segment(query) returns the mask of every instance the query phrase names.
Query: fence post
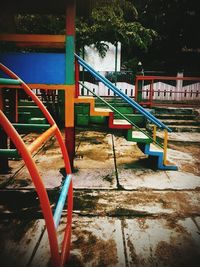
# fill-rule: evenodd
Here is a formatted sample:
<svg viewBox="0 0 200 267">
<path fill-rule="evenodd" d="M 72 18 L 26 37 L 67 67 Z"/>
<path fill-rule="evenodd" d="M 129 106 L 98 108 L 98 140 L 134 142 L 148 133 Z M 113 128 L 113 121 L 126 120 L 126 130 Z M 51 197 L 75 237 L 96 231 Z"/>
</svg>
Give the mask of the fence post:
<svg viewBox="0 0 200 267">
<path fill-rule="evenodd" d="M 138 67 L 137 65 L 138 69 L 137 72 L 138 76 L 136 81 L 137 81 L 137 96 L 136 100 L 138 103 L 142 102 L 142 92 L 144 81 L 143 81 L 141 76 L 144 76 L 144 72 L 143 70 L 142 63 L 140 62 L 138 62 Z"/>
<path fill-rule="evenodd" d="M 149 99 L 150 101 L 149 106 L 152 107 L 153 105 L 153 84 L 154 80 L 152 78 L 150 85 L 150 90 Z"/>
</svg>

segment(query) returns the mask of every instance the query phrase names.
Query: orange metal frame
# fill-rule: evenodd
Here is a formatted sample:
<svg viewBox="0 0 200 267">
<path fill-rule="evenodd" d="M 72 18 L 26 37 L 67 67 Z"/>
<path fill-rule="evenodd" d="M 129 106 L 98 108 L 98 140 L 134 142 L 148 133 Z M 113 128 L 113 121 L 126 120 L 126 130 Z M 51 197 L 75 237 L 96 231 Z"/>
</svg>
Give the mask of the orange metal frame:
<svg viewBox="0 0 200 267">
<path fill-rule="evenodd" d="M 50 205 L 48 196 L 42 180 L 40 176 L 35 163 L 32 159 L 31 154 L 34 151 L 51 136 L 55 135 L 60 146 L 64 160 L 66 174 L 71 174 L 71 170 L 70 163 L 66 148 L 62 138 L 61 132 L 59 130 L 54 120 L 43 104 L 38 98 L 31 90 L 19 77 L 6 67 L 2 64 L 0 64 L 0 69 L 13 79 L 17 79 L 21 81 L 21 86 L 37 105 L 40 108 L 51 127 L 37 138 L 32 144 L 27 147 L 20 136 L 4 114 L 2 110 L 0 110 L 0 123 L 7 134 L 15 145 L 23 159 L 29 171 L 31 177 L 36 189 L 46 224 L 48 235 L 50 247 L 52 264 L 57 267 L 60 266 L 64 266 L 66 261 L 69 257 L 71 234 L 72 213 L 73 207 L 73 186 L 71 181 L 68 193 L 67 204 L 67 223 L 64 237 L 62 245 L 62 251 L 60 256 L 59 251 L 57 236 L 52 211 Z"/>
<path fill-rule="evenodd" d="M 3 33 L 5 34 L 0 34 L 0 41 L 12 42 L 15 43 L 16 46 L 21 47 L 38 47 L 42 48 L 41 47 L 47 48 L 45 47 L 52 48 L 65 48 L 65 35 L 58 35 L 38 34 L 9 34 Z"/>
</svg>

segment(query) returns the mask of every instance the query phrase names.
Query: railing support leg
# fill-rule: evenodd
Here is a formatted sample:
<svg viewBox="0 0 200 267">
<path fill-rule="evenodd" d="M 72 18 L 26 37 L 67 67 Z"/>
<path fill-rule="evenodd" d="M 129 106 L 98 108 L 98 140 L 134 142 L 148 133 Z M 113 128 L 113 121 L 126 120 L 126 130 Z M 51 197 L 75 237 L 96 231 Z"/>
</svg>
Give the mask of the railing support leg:
<svg viewBox="0 0 200 267">
<path fill-rule="evenodd" d="M 155 124 L 153 127 L 153 140 L 156 141 L 156 134 L 157 128 Z"/>
<path fill-rule="evenodd" d="M 165 128 L 164 133 L 164 151 L 163 164 L 166 165 L 167 165 L 167 152 L 168 138 L 168 132 Z"/>
</svg>

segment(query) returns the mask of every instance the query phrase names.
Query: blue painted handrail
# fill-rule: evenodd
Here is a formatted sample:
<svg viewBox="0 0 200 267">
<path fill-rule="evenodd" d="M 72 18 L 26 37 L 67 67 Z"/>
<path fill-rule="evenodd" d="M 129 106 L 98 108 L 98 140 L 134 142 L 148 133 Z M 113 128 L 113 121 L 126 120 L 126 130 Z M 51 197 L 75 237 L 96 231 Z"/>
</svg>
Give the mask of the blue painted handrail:
<svg viewBox="0 0 200 267">
<path fill-rule="evenodd" d="M 117 95 L 121 97 L 127 103 L 134 108 L 144 116 L 150 121 L 157 126 L 162 129 L 166 129 L 167 131 L 172 132 L 172 130 L 154 116 L 137 103 L 137 102 L 130 98 L 125 94 L 121 91 L 115 86 L 107 79 L 96 71 L 80 57 L 79 56 L 75 54 L 75 56 L 77 59 L 79 64 L 92 74 L 93 76 L 99 80 L 115 93 Z"/>
<path fill-rule="evenodd" d="M 71 175 L 69 175 L 71 174 L 67 175 L 59 197 L 56 208 L 54 214 L 54 220 L 55 228 L 57 228 L 59 224 L 62 213 L 66 200 L 66 199 L 68 192 L 71 180 Z"/>
</svg>

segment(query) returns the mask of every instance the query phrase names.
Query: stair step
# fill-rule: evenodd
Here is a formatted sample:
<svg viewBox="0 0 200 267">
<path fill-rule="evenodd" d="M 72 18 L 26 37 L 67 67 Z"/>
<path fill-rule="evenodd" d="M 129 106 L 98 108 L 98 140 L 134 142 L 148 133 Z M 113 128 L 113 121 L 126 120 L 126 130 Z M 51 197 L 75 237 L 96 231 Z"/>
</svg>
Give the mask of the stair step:
<svg viewBox="0 0 200 267">
<path fill-rule="evenodd" d="M 49 124 L 38 124 L 38 123 L 33 124 L 27 123 L 29 124 L 23 123 L 14 123 L 12 124 L 20 133 L 33 132 L 39 132 L 47 130 L 50 126 Z"/>
<path fill-rule="evenodd" d="M 24 100 L 20 99 L 18 103 L 18 105 L 19 107 L 24 106 L 37 106 L 37 105 L 34 101 L 30 100 Z"/>
<path fill-rule="evenodd" d="M 96 108 L 95 106 L 95 112 L 112 112 L 112 110 L 108 108 Z"/>
<path fill-rule="evenodd" d="M 168 125 L 168 126 L 172 131 L 181 132 L 200 132 L 200 126 L 190 126 L 186 125 L 182 126 Z"/>
<path fill-rule="evenodd" d="M 190 125 L 197 126 L 199 125 L 200 127 L 200 123 L 198 121 L 192 120 L 177 120 L 165 119 L 167 120 L 162 120 L 163 123 L 167 125 Z"/>
<path fill-rule="evenodd" d="M 123 119 L 114 119 L 113 122 L 114 125 L 131 125 L 129 122 Z"/>
<path fill-rule="evenodd" d="M 40 118 L 32 117 L 34 118 L 30 118 L 28 121 L 28 123 L 33 124 L 46 124 L 47 122 L 48 121 L 44 118 Z"/>
<path fill-rule="evenodd" d="M 169 114 L 183 114 L 192 115 L 193 113 L 193 109 L 191 108 L 184 108 L 168 107 L 155 107 L 155 113 L 160 114 L 164 114 L 162 113 Z"/>
<path fill-rule="evenodd" d="M 156 117 L 162 120 L 167 119 L 184 120 L 182 119 L 186 120 L 190 120 L 195 118 L 196 116 L 193 114 L 187 114 L 189 115 L 183 114 L 155 114 Z"/>
<path fill-rule="evenodd" d="M 150 151 L 153 152 L 163 152 L 163 149 L 154 144 L 151 143 L 150 146 Z"/>
<path fill-rule="evenodd" d="M 142 132 L 140 131 L 131 131 L 131 136 L 127 136 L 127 138 L 130 142 L 131 141 L 139 143 L 144 143 L 148 144 L 146 143 L 151 143 L 151 139 Z"/>
<path fill-rule="evenodd" d="M 146 139 L 149 139 L 148 136 L 147 136 L 143 133 L 139 131 L 132 131 L 132 138 Z"/>
</svg>

